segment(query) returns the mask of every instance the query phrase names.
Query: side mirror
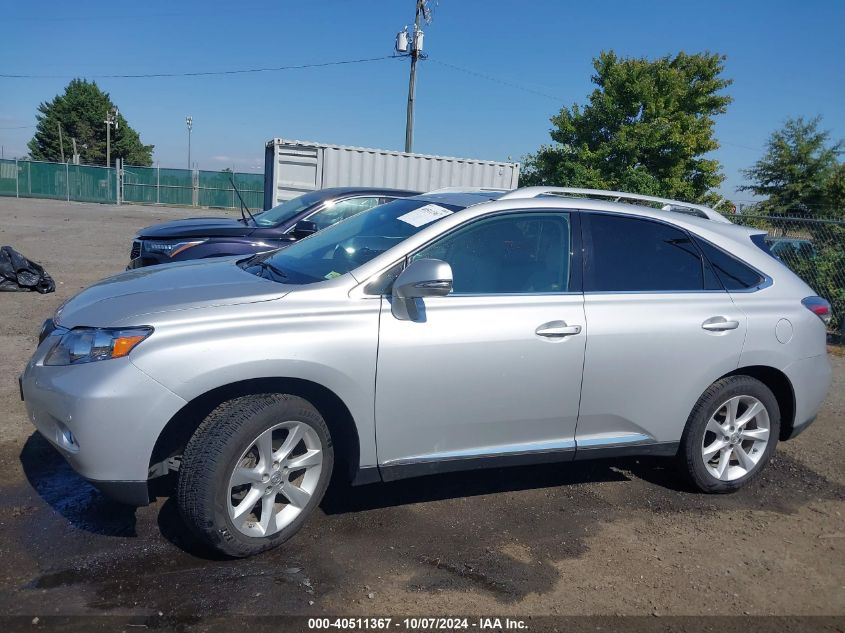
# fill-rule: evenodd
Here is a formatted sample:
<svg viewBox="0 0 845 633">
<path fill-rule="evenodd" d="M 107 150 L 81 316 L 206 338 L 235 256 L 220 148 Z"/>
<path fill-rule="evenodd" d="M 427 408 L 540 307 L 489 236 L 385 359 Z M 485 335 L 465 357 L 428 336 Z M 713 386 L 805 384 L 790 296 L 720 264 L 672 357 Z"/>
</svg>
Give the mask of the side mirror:
<svg viewBox="0 0 845 633">
<path fill-rule="evenodd" d="M 425 297 L 446 296 L 452 291 L 453 278 L 451 266 L 442 260 L 432 259 L 420 259 L 412 262 L 395 280 L 392 287 L 392 312 L 395 317 L 401 320 L 417 320 L 420 315 L 416 303 L 416 299 Z"/>
<path fill-rule="evenodd" d="M 317 232 L 319 229 L 315 222 L 305 220 L 301 220 L 295 224 L 292 231 L 292 235 L 297 239 L 301 239 Z"/>
</svg>

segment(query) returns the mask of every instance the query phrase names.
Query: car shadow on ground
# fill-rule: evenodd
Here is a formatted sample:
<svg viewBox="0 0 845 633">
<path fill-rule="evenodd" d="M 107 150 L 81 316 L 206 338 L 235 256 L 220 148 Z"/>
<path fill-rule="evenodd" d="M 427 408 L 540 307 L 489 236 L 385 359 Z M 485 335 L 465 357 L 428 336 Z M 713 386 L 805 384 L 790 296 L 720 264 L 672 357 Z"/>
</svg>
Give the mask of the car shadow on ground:
<svg viewBox="0 0 845 633">
<path fill-rule="evenodd" d="M 73 470 L 57 450 L 38 433 L 33 433 L 26 441 L 20 453 L 20 461 L 29 484 L 49 506 L 63 517 L 75 528 L 101 535 L 128 537 L 136 537 L 136 509 L 110 500 Z"/>
</svg>

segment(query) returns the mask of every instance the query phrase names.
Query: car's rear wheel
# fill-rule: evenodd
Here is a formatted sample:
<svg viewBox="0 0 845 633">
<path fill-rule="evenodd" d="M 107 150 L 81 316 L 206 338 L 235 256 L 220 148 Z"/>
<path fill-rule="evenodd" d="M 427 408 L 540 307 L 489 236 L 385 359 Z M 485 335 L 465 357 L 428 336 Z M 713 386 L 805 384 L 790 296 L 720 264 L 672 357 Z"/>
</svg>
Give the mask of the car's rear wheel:
<svg viewBox="0 0 845 633">
<path fill-rule="evenodd" d="M 732 376 L 717 381 L 702 395 L 692 411 L 682 440 L 681 455 L 686 470 L 693 485 L 703 492 L 720 493 L 735 491 L 755 478 L 770 459 L 777 443 L 780 425 L 780 414 L 777 400 L 769 388 L 758 380 L 749 376 Z"/>
<path fill-rule="evenodd" d="M 237 398 L 219 405 L 199 427 L 186 446 L 180 467 L 177 494 L 181 514 L 196 534 L 211 546 L 230 556 L 248 556 L 279 545 L 295 534 L 321 500 L 329 481 L 333 465 L 333 449 L 328 427 L 316 407 L 299 396 L 276 394 L 260 394 Z"/>
</svg>

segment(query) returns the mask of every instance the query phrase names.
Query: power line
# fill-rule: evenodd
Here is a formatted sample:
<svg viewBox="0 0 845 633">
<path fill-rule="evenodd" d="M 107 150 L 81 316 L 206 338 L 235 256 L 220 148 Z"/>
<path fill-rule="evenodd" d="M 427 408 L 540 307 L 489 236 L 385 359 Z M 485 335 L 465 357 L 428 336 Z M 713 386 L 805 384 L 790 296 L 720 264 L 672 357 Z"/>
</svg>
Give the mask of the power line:
<svg viewBox="0 0 845 633">
<path fill-rule="evenodd" d="M 470 69 L 446 62 L 431 58 L 428 60 L 440 65 L 493 82 L 512 87 L 517 89 L 553 100 L 559 103 L 566 101 L 561 97 L 530 88 L 519 84 Z"/>
<path fill-rule="evenodd" d="M 32 125 L 25 125 L 23 126 L 1 127 L 0 126 L 0 130 L 8 130 L 25 129 L 34 128 L 38 126 Z"/>
<path fill-rule="evenodd" d="M 189 17 L 194 19 L 198 16 L 193 12 L 134 13 L 126 14 L 115 14 L 108 12 L 94 15 L 56 16 L 4 16 L 4 19 L 10 22 L 19 22 L 23 23 L 34 22 L 38 23 L 51 22 L 65 22 L 118 21 Z M 238 6 L 241 11 L 249 11 L 264 10 L 273 5 L 259 5 L 255 6 Z M 234 17 L 244 17 L 240 14 L 235 16 L 227 15 L 227 19 Z M 249 15 L 245 17 L 252 18 L 253 16 Z"/>
<path fill-rule="evenodd" d="M 96 79 L 129 78 L 156 78 L 210 76 L 245 74 L 315 68 L 373 62 L 397 58 L 391 55 L 376 57 L 334 61 L 273 67 L 249 68 L 244 69 L 209 71 L 199 71 L 172 73 L 109 74 L 82 75 L 87 78 Z M 31 79 L 65 79 L 73 75 L 37 75 L 0 73 L 0 78 Z"/>
</svg>

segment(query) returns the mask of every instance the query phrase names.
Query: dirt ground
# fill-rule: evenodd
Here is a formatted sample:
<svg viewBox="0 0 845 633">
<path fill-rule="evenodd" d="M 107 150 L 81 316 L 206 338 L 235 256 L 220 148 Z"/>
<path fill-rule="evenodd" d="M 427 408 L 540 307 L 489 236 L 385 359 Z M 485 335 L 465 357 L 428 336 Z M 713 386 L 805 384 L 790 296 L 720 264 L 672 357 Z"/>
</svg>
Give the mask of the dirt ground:
<svg viewBox="0 0 845 633">
<path fill-rule="evenodd" d="M 845 439 L 845 357 L 833 356 L 834 384 L 816 424 L 796 440 L 781 444 L 773 461 L 757 483 L 731 496 L 705 496 L 687 491 L 667 460 L 645 459 L 506 469 L 366 486 L 330 495 L 299 535 L 278 550 L 244 561 L 218 560 L 199 549 L 185 533 L 171 500 L 136 510 L 111 503 L 72 472 L 52 448 L 34 434 L 18 396 L 16 377 L 35 345 L 39 325 L 63 301 L 88 284 L 124 269 L 135 229 L 158 221 L 198 214 L 196 210 L 0 199 L 0 240 L 43 264 L 57 282 L 56 294 L 0 293 L 0 613 L 33 616 L 81 614 L 160 614 L 186 619 L 225 614 L 371 615 L 375 614 L 650 615 L 845 615 Z"/>
</svg>

